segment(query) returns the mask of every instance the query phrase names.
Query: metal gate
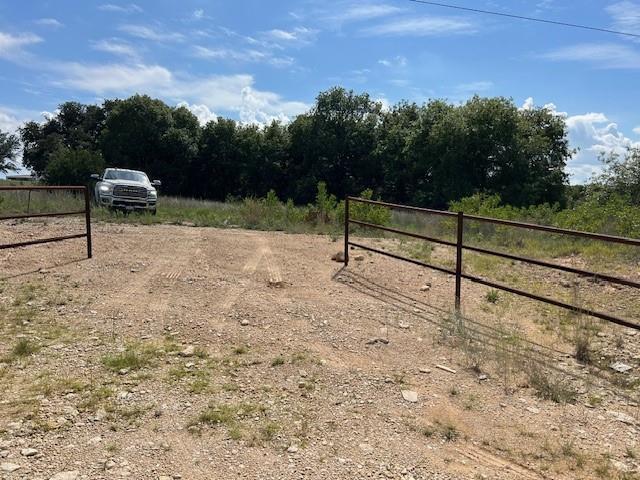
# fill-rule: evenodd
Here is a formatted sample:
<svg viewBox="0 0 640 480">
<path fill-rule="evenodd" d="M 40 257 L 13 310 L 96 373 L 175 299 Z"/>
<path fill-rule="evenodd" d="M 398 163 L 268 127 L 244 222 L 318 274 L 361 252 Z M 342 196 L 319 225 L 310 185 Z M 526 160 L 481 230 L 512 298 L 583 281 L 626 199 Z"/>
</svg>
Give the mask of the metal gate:
<svg viewBox="0 0 640 480">
<path fill-rule="evenodd" d="M 91 229 L 90 206 L 90 200 L 88 187 L 84 186 L 0 186 L 0 192 L 7 191 L 28 191 L 30 196 L 31 191 L 62 191 L 83 192 L 84 196 L 84 210 L 44 213 L 35 213 L 15 214 L 4 216 L 0 216 L 0 221 L 7 220 L 35 218 L 68 216 L 79 215 L 84 215 L 85 219 L 86 229 L 84 233 L 53 237 L 6 244 L 0 244 L 0 250 L 62 241 L 80 238 L 86 238 L 87 250 L 87 254 L 88 258 L 92 258 L 92 244 Z"/>
<path fill-rule="evenodd" d="M 475 276 L 463 272 L 463 251 L 470 251 L 535 265 L 634 288 L 640 289 L 640 283 L 628 279 L 520 256 L 464 244 L 464 220 L 470 220 L 486 223 L 546 232 L 596 240 L 617 244 L 640 246 L 640 240 L 630 238 L 565 229 L 554 227 L 472 215 L 395 204 L 355 197 L 347 197 L 345 201 L 344 250 L 344 263 L 346 267 L 349 262 L 349 247 L 354 247 L 435 270 L 455 277 L 455 306 L 458 311 L 461 305 L 461 287 L 463 279 L 476 283 L 569 310 L 598 318 L 629 328 L 640 330 L 640 324 L 608 313 L 599 312 L 553 299 Z M 351 201 L 394 209 L 443 216 L 456 221 L 456 241 L 454 242 L 352 219 L 349 214 Z M 449 269 L 381 250 L 350 240 L 350 224 L 406 236 L 456 248 L 456 259 L 455 270 Z"/>
</svg>

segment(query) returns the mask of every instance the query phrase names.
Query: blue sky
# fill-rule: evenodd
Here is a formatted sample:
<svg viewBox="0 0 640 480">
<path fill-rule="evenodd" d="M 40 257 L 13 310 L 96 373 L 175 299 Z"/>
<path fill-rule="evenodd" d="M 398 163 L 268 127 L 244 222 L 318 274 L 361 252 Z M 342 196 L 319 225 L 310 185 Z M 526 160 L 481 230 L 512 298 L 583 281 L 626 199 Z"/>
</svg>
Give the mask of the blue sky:
<svg viewBox="0 0 640 480">
<path fill-rule="evenodd" d="M 204 122 L 222 114 L 245 122 L 266 122 L 273 118 L 290 119 L 307 109 L 318 92 L 336 84 L 366 92 L 388 104 L 404 99 L 419 102 L 438 97 L 460 103 L 473 94 L 511 96 L 519 106 L 546 105 L 567 118 L 572 145 L 581 149 L 568 166 L 574 183 L 586 180 L 598 167 L 597 153 L 640 145 L 640 41 L 625 37 L 467 13 L 400 0 L 209 0 L 164 0 L 128 2 L 75 0 L 26 1 L 0 0 L 0 130 L 11 130 L 25 120 L 40 120 L 65 100 L 91 103 L 141 92 L 158 97 L 172 105 L 185 104 Z M 640 0 L 454 0 L 456 4 L 640 33 Z"/>
</svg>

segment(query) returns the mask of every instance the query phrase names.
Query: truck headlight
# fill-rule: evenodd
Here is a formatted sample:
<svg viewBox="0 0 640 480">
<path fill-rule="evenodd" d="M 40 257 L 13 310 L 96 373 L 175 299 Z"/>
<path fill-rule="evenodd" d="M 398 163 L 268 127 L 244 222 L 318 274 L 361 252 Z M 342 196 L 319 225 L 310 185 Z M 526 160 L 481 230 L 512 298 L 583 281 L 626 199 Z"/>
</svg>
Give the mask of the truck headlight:
<svg viewBox="0 0 640 480">
<path fill-rule="evenodd" d="M 102 193 L 109 193 L 112 191 L 112 187 L 109 185 L 100 185 L 99 187 L 99 191 Z"/>
<path fill-rule="evenodd" d="M 157 191 L 153 190 L 149 190 L 151 191 L 148 191 L 148 197 L 153 199 L 157 198 Z"/>
</svg>

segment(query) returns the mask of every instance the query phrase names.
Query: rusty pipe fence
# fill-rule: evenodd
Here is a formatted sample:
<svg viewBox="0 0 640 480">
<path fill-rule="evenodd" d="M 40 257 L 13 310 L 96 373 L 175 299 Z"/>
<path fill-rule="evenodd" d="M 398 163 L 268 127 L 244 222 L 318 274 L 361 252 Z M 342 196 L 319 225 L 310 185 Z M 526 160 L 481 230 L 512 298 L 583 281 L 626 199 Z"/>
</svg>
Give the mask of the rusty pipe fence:
<svg viewBox="0 0 640 480">
<path fill-rule="evenodd" d="M 489 224 L 499 225 L 595 240 L 624 245 L 640 246 L 640 240 L 612 235 L 599 234 L 521 222 L 451 212 L 396 204 L 355 197 L 346 197 L 345 202 L 344 243 L 344 263 L 346 267 L 349 262 L 349 247 L 354 247 L 438 271 L 455 277 L 455 306 L 458 311 L 461 305 L 461 291 L 463 279 L 479 284 L 572 311 L 601 319 L 619 325 L 640 331 L 640 324 L 611 314 L 596 311 L 522 290 L 503 284 L 465 273 L 463 269 L 463 251 L 469 251 L 574 274 L 624 286 L 640 289 L 640 282 L 545 261 L 469 245 L 464 243 L 464 230 L 465 220 L 469 220 Z M 429 214 L 455 219 L 456 227 L 456 242 L 449 241 L 429 236 L 357 220 L 350 217 L 350 204 L 354 202 L 389 208 L 397 210 Z M 456 252 L 455 270 L 431 264 L 372 247 L 350 240 L 350 224 L 427 241 L 455 248 Z"/>
<path fill-rule="evenodd" d="M 60 191 L 83 192 L 84 198 L 84 209 L 75 211 L 54 212 L 48 213 L 36 213 L 14 214 L 4 216 L 0 216 L 0 221 L 34 218 L 84 215 L 85 219 L 86 229 L 84 233 L 75 234 L 46 238 L 6 244 L 0 244 L 0 250 L 57 242 L 73 239 L 82 238 L 86 238 L 88 258 L 92 258 L 92 245 L 89 189 L 85 186 L 0 186 L 0 193 L 6 191 L 29 191 L 29 199 L 32 191 L 43 191 L 47 192 Z"/>
</svg>

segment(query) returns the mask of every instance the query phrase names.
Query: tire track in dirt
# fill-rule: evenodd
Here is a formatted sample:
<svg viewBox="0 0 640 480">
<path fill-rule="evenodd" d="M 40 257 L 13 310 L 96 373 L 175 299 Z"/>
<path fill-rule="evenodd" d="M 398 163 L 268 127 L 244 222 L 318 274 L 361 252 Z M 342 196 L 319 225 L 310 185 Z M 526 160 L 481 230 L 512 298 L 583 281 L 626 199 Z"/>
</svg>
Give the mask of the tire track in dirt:
<svg viewBox="0 0 640 480">
<path fill-rule="evenodd" d="M 492 472 L 508 472 L 516 475 L 516 478 L 527 480 L 541 480 L 551 478 L 542 474 L 504 458 L 499 457 L 484 449 L 468 444 L 462 449 L 456 449 L 457 453 L 478 465 L 482 465 Z M 565 480 L 565 477 L 554 474 L 553 480 Z"/>
<path fill-rule="evenodd" d="M 242 268 L 242 272 L 248 276 L 251 280 L 256 281 L 256 275 L 262 265 L 266 268 L 267 278 L 269 286 L 283 286 L 282 275 L 272 251 L 265 238 L 261 237 L 255 239 L 256 246 L 253 250 L 253 252 L 245 262 Z M 237 303 L 240 298 L 249 290 L 249 286 L 238 281 L 226 294 L 221 306 L 222 313 L 228 313 Z"/>
<path fill-rule="evenodd" d="M 181 230 L 182 238 L 173 240 L 178 240 L 182 248 L 174 248 L 175 242 L 164 243 L 160 246 L 154 245 L 154 259 L 152 264 L 142 271 L 135 273 L 135 278 L 125 284 L 124 288 L 114 293 L 111 299 L 111 316 L 114 322 L 121 320 L 122 312 L 132 310 L 138 313 L 137 318 L 151 317 L 154 321 L 150 325 L 150 329 L 159 331 L 147 333 L 161 333 L 167 324 L 167 312 L 179 293 L 177 286 L 183 275 L 190 268 L 190 262 L 201 256 L 201 249 L 192 247 L 202 240 L 202 232 L 198 229 Z"/>
</svg>

